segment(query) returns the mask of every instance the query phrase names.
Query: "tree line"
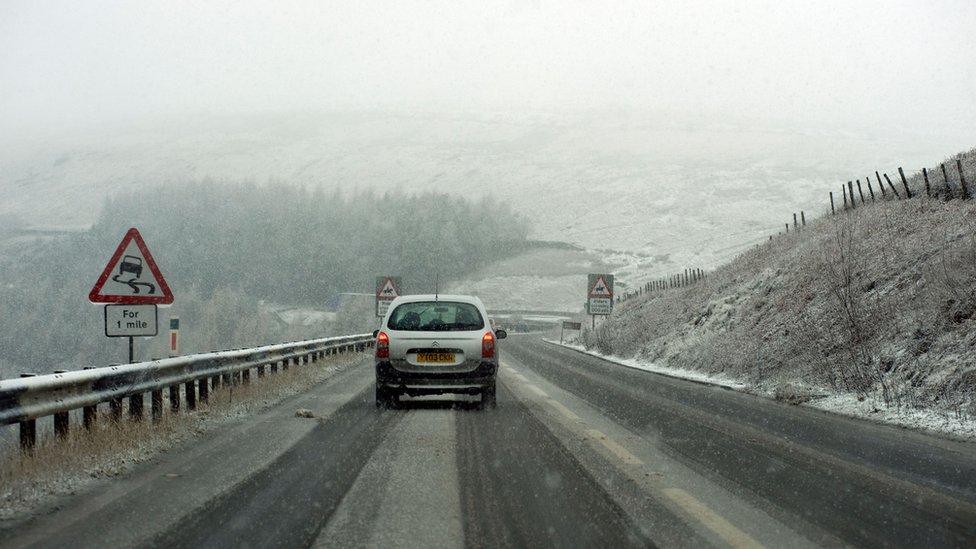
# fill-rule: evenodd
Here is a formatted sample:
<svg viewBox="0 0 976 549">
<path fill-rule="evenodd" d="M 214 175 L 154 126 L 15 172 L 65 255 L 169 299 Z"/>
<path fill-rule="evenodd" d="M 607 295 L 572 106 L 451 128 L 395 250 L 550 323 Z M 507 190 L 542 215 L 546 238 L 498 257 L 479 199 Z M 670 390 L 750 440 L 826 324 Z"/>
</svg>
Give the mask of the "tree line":
<svg viewBox="0 0 976 549">
<path fill-rule="evenodd" d="M 91 230 L 64 237 L 41 239 L 11 247 L 0 261 L 0 368 L 43 372 L 61 367 L 119 362 L 121 343 L 104 337 L 100 309 L 87 302 L 87 292 L 128 227 L 138 227 L 177 297 L 171 313 L 179 314 L 186 329 L 184 352 L 198 351 L 271 342 L 281 338 L 302 337 L 268 318 L 263 303 L 322 309 L 339 292 L 371 292 L 375 275 L 400 275 L 407 292 L 433 291 L 435 280 L 450 280 L 527 245 L 528 222 L 504 203 L 490 199 L 468 200 L 444 193 L 362 192 L 323 191 L 282 184 L 233 184 L 204 181 L 182 183 L 120 193 L 107 200 Z"/>
</svg>

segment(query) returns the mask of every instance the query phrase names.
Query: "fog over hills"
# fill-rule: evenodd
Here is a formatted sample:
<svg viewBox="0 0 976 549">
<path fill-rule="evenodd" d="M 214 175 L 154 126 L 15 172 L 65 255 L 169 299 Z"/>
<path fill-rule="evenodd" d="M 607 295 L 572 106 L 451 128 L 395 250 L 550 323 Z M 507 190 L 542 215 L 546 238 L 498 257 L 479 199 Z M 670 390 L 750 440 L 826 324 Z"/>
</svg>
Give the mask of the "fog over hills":
<svg viewBox="0 0 976 549">
<path fill-rule="evenodd" d="M 14 142 L 0 158 L 0 216 L 15 216 L 31 227 L 88 227 L 108 195 L 144 185 L 202 179 L 268 181 L 352 192 L 360 189 L 443 190 L 469 197 L 488 195 L 508 202 L 531 219 L 533 238 L 567 241 L 597 251 L 617 250 L 633 254 L 643 277 L 689 266 L 711 267 L 781 228 L 795 210 L 820 215 L 827 207 L 827 191 L 843 181 L 880 170 L 892 172 L 901 164 L 910 172 L 971 144 L 958 136 L 861 135 L 784 129 L 770 125 L 718 124 L 702 120 L 675 121 L 662 116 L 611 113 L 506 115 L 502 114 L 404 114 L 353 112 L 204 117 L 150 122 L 87 133 Z"/>
</svg>

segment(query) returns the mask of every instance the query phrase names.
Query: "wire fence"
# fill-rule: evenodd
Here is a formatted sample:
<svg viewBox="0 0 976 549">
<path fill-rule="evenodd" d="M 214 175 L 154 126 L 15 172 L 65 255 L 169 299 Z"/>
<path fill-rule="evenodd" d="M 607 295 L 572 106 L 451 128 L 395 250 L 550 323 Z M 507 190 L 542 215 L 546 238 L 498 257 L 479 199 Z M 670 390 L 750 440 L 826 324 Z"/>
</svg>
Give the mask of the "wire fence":
<svg viewBox="0 0 976 549">
<path fill-rule="evenodd" d="M 902 167 L 897 168 L 900 185 L 896 185 L 886 172 L 874 171 L 874 182 L 869 175 L 863 179 L 856 178 L 841 185 L 840 202 L 835 196 L 835 191 L 829 191 L 829 215 L 836 215 L 840 212 L 853 211 L 880 200 L 907 200 L 919 197 L 968 200 L 972 197 L 963 164 L 963 154 L 954 159 L 957 182 L 950 177 L 951 166 L 948 170 L 944 161 L 940 166 L 942 181 L 934 181 L 927 169 L 923 167 L 920 173 L 922 182 L 917 182 L 914 193 L 909 181 L 915 182 L 919 174 L 907 178 Z M 708 278 L 705 270 L 695 267 L 649 281 L 635 289 L 617 295 L 617 303 L 624 302 L 644 294 L 697 285 Z M 792 213 L 792 220 L 784 223 L 782 231 L 768 237 L 769 242 L 776 237 L 804 231 L 807 225 L 807 216 L 804 210 Z M 749 241 L 736 248 L 757 245 L 761 242 Z M 924 188 L 924 194 L 919 187 Z"/>
</svg>

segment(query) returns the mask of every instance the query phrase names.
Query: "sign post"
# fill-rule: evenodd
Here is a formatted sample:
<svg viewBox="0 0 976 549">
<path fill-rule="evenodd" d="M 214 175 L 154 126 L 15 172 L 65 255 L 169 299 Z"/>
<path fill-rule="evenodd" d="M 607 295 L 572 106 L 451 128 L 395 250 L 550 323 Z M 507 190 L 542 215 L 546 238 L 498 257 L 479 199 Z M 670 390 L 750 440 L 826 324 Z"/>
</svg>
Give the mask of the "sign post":
<svg viewBox="0 0 976 549">
<path fill-rule="evenodd" d="M 128 337 L 128 363 L 134 362 L 134 337 L 150 337 L 158 334 L 158 316 L 157 305 L 170 305 L 175 298 L 137 228 L 132 228 L 127 231 L 89 293 L 89 300 L 93 303 L 104 303 L 105 335 L 109 337 Z"/>
<path fill-rule="evenodd" d="M 595 328 L 595 318 L 597 315 L 606 316 L 612 313 L 614 297 L 614 275 L 610 274 L 588 274 L 587 297 L 587 313 L 591 315 L 591 323 L 593 328 Z"/>
<path fill-rule="evenodd" d="M 400 277 L 392 276 L 380 276 L 376 278 L 375 294 L 376 306 L 376 316 L 381 318 L 385 316 L 389 308 L 390 303 L 397 297 L 402 295 L 401 288 L 401 281 Z"/>
</svg>

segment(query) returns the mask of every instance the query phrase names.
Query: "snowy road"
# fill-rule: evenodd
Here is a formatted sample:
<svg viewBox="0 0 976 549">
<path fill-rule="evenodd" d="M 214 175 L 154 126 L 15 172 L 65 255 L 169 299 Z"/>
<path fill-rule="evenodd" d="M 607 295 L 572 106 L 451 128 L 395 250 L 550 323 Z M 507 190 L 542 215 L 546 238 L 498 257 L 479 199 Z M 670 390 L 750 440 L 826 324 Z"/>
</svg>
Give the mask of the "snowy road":
<svg viewBox="0 0 976 549">
<path fill-rule="evenodd" d="M 372 373 L 368 360 L 269 410 L 199 437 L 120 478 L 98 484 L 1 533 L 1 546 L 70 546 L 143 545 L 239 547 L 296 546 L 440 547 L 483 546 L 790 546 L 971 546 L 976 538 L 976 447 L 789 406 L 729 391 L 621 367 L 525 336 L 513 336 L 503 345 L 498 409 L 482 411 L 445 400 L 423 399 L 401 410 L 379 411 L 372 403 Z M 297 408 L 313 410 L 316 419 L 295 418 Z"/>
</svg>

